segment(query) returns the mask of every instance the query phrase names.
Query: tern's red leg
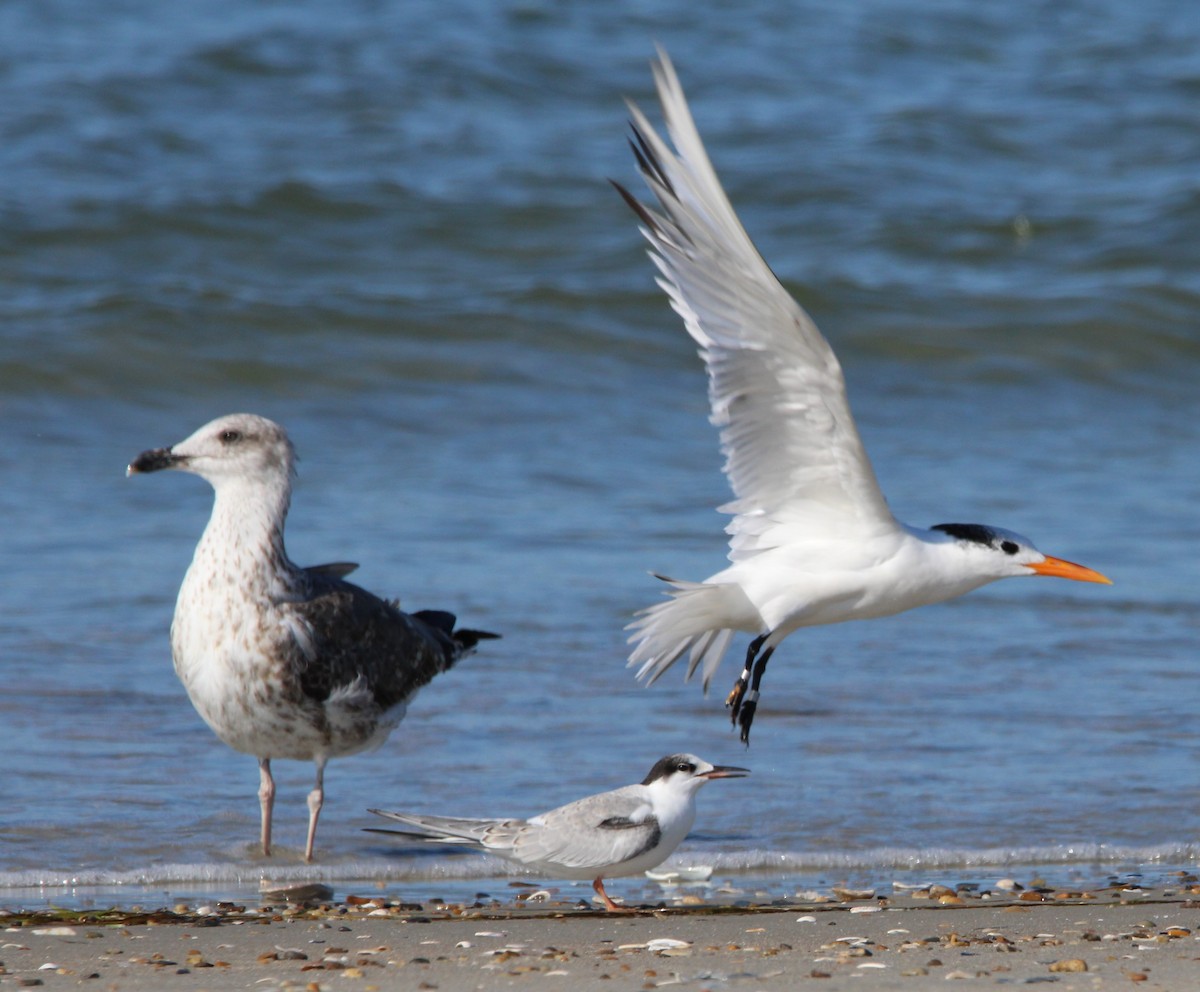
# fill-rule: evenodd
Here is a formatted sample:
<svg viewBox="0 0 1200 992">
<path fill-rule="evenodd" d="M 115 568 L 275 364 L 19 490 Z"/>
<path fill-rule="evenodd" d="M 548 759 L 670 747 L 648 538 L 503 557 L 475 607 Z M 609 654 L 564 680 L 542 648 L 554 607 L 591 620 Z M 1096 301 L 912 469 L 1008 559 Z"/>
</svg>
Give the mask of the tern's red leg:
<svg viewBox="0 0 1200 992">
<path fill-rule="evenodd" d="M 619 905 L 612 901 L 605 890 L 602 878 L 597 877 L 593 883 L 593 888 L 605 905 L 606 911 L 617 913 L 633 913 L 637 911 L 632 908 L 624 907 Z"/>
</svg>

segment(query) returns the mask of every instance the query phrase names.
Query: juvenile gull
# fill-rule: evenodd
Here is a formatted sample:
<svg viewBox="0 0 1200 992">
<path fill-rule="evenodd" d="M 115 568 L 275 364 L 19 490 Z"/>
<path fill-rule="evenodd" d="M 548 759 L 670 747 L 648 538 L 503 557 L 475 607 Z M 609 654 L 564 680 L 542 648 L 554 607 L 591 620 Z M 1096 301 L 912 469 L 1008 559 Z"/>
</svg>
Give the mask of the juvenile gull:
<svg viewBox="0 0 1200 992">
<path fill-rule="evenodd" d="M 695 819 L 695 792 L 711 779 L 745 776 L 749 770 L 730 766 L 715 766 L 691 754 L 673 754 L 660 759 L 641 783 L 587 797 L 527 819 L 476 819 L 369 810 L 414 828 L 407 831 L 367 828 L 372 832 L 400 835 L 433 843 L 470 846 L 503 857 L 558 878 L 592 880 L 594 889 L 609 912 L 627 911 L 613 902 L 604 889 L 603 878 L 638 874 L 660 865 L 686 837 Z"/>
<path fill-rule="evenodd" d="M 766 664 L 781 641 L 799 627 L 881 617 L 950 599 L 1003 577 L 1044 575 L 1105 584 L 1110 581 L 1093 570 L 1040 553 L 1027 538 L 996 526 L 952 523 L 925 529 L 904 525 L 893 516 L 880 489 L 851 414 L 839 361 L 809 316 L 784 289 L 745 232 L 709 160 L 672 64 L 661 49 L 653 71 L 673 151 L 632 103 L 634 155 L 660 209 L 650 209 L 614 183 L 639 218 L 663 287 L 707 364 L 712 422 L 720 428 L 726 473 L 736 498 L 721 509 L 731 514 L 729 566 L 700 583 L 670 580 L 669 599 L 641 611 L 632 628 L 630 664 L 650 684 L 686 654 L 688 678 L 701 667 L 705 691 L 737 630 L 753 634 L 742 672 L 725 701 L 747 744 Z"/>
<path fill-rule="evenodd" d="M 289 560 L 284 547 L 284 527 L 294 479 L 294 449 L 282 426 L 251 414 L 235 414 L 213 420 L 173 447 L 144 451 L 128 466 L 127 475 L 175 468 L 204 477 L 216 490 L 213 511 L 179 591 L 170 634 L 175 668 L 198 712 L 223 742 L 260 760 L 261 848 L 269 857 L 275 788 L 270 766 L 271 759 L 312 760 L 316 766 L 316 783 L 308 798 L 309 816 L 305 860 L 312 861 L 317 823 L 324 799 L 323 780 L 327 760 L 379 747 L 402 719 L 415 692 L 452 665 L 490 633 L 454 629 L 455 616 L 443 611 L 406 612 L 343 579 L 356 565 L 341 562 L 302 569 Z"/>
</svg>

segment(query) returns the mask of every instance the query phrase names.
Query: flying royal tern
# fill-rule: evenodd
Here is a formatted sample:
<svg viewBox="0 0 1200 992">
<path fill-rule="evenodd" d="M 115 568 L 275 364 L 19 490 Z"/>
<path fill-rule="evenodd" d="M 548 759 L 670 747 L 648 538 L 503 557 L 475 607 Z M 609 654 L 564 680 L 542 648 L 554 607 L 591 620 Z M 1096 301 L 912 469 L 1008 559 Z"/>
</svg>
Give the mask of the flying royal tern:
<svg viewBox="0 0 1200 992">
<path fill-rule="evenodd" d="M 289 560 L 284 547 L 284 527 L 294 479 L 294 450 L 283 427 L 260 416 L 236 414 L 213 420 L 173 447 L 144 451 L 127 468 L 128 475 L 176 468 L 205 478 L 215 489 L 213 512 L 180 588 L 170 632 L 175 668 L 196 710 L 223 742 L 260 760 L 261 850 L 270 856 L 275 787 L 270 767 L 272 758 L 315 761 L 317 782 L 308 797 L 309 817 L 305 861 L 312 861 L 317 821 L 324 800 L 323 777 L 328 759 L 379 747 L 402 719 L 416 691 L 449 667 L 490 633 L 454 629 L 455 616 L 443 611 L 406 612 L 343 579 L 357 566 L 346 562 L 302 569 Z"/>
<path fill-rule="evenodd" d="M 688 679 L 699 667 L 706 690 L 736 631 L 753 634 L 741 674 L 725 701 L 747 744 L 766 664 L 782 640 L 798 628 L 885 616 L 953 598 L 1004 577 L 1042 575 L 1109 584 L 1109 580 L 1094 570 L 1040 553 L 1028 538 L 989 525 L 950 523 L 923 529 L 902 524 L 892 514 L 878 484 L 849 408 L 840 362 L 809 316 L 781 285 L 744 230 L 711 165 L 672 63 L 661 49 L 652 70 L 674 152 L 631 102 L 633 149 L 641 174 L 659 203 L 656 209 L 643 205 L 619 184 L 613 183 L 640 220 L 663 288 L 698 346 L 707 368 L 712 422 L 720 428 L 725 471 L 736 498 L 720 510 L 731 514 L 729 566 L 700 583 L 669 579 L 669 598 L 640 612 L 632 625 L 630 664 L 649 685 L 686 654 Z"/>
<path fill-rule="evenodd" d="M 695 792 L 711 779 L 745 776 L 749 770 L 730 766 L 715 766 L 691 754 L 673 754 L 660 759 L 641 783 L 586 797 L 528 819 L 481 819 L 438 816 L 371 809 L 372 813 L 406 824 L 411 830 L 367 829 L 373 832 L 399 835 L 433 843 L 468 846 L 500 856 L 557 878 L 590 880 L 608 912 L 628 911 L 614 903 L 605 891 L 603 879 L 638 874 L 660 865 L 686 837 L 695 819 Z"/>
</svg>

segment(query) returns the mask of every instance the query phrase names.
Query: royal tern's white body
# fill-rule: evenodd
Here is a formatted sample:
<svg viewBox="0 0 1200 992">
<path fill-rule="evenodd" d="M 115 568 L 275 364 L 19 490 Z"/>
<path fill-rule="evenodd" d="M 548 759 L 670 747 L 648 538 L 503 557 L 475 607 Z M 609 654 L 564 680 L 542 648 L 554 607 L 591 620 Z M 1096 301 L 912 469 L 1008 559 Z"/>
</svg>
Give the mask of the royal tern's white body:
<svg viewBox="0 0 1200 992">
<path fill-rule="evenodd" d="M 662 51 L 653 70 L 673 151 L 632 104 L 636 159 L 660 208 L 648 209 L 617 185 L 641 219 L 663 287 L 707 363 L 712 420 L 720 429 L 726 473 L 737 498 L 721 509 L 732 514 L 729 566 L 701 583 L 671 581 L 670 599 L 645 609 L 633 624 L 631 663 L 649 683 L 687 654 L 689 678 L 699 667 L 706 690 L 736 630 L 754 634 L 744 670 L 728 700 L 747 742 L 766 660 L 784 637 L 801 627 L 880 617 L 951 599 L 1000 578 L 1040 574 L 1108 583 L 1098 572 L 1041 554 L 1026 537 L 1000 528 L 975 524 L 942 524 L 929 529 L 909 527 L 895 519 L 879 486 L 851 414 L 839 361 L 811 319 L 778 281 L 743 229 L 710 163 L 671 62 Z"/>
<path fill-rule="evenodd" d="M 129 475 L 175 468 L 204 477 L 216 491 L 213 512 L 180 589 L 170 634 L 175 668 L 198 712 L 223 742 L 260 760 L 261 850 L 270 855 L 274 791 L 271 758 L 314 761 L 317 781 L 307 800 L 310 811 L 305 860 L 312 860 L 327 760 L 379 747 L 402 719 L 415 692 L 466 654 L 485 633 L 454 629 L 454 615 L 436 610 L 408 614 L 342 578 L 356 567 L 348 562 L 301 569 L 286 556 L 283 532 L 293 484 L 294 451 L 283 427 L 262 417 L 236 413 L 208 423 L 176 446 L 145 451 L 128 466 Z"/>
<path fill-rule="evenodd" d="M 659 760 L 641 783 L 584 798 L 528 819 L 477 819 L 370 810 L 377 814 L 409 825 L 409 831 L 376 830 L 372 832 L 398 834 L 429 842 L 475 847 L 558 878 L 590 880 L 609 911 L 619 910 L 604 891 L 603 878 L 637 874 L 660 865 L 686 837 L 695 819 L 695 792 L 710 779 L 747 775 L 746 769 L 712 765 L 691 754 L 674 754 Z"/>
</svg>

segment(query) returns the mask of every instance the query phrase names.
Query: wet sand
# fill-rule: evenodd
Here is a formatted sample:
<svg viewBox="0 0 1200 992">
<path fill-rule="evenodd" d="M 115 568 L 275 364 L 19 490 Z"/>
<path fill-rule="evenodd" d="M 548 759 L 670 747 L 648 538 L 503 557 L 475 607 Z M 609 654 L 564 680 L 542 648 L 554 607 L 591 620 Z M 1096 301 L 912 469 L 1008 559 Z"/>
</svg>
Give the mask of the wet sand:
<svg viewBox="0 0 1200 992">
<path fill-rule="evenodd" d="M 959 979 L 980 986 L 1050 983 L 1060 989 L 1196 989 L 1200 984 L 1200 893 L 1194 883 L 1166 889 L 1115 888 L 1090 892 L 1011 891 L 976 894 L 934 889 L 877 896 L 842 892 L 843 900 L 729 907 L 646 908 L 629 915 L 608 914 L 574 904 L 405 905 L 377 897 L 314 905 L 184 907 L 151 912 L 7 913 L 1 951 L 0 986 L 121 990 L 359 990 L 640 989 L 667 988 L 759 990 L 926 989 Z"/>
</svg>

